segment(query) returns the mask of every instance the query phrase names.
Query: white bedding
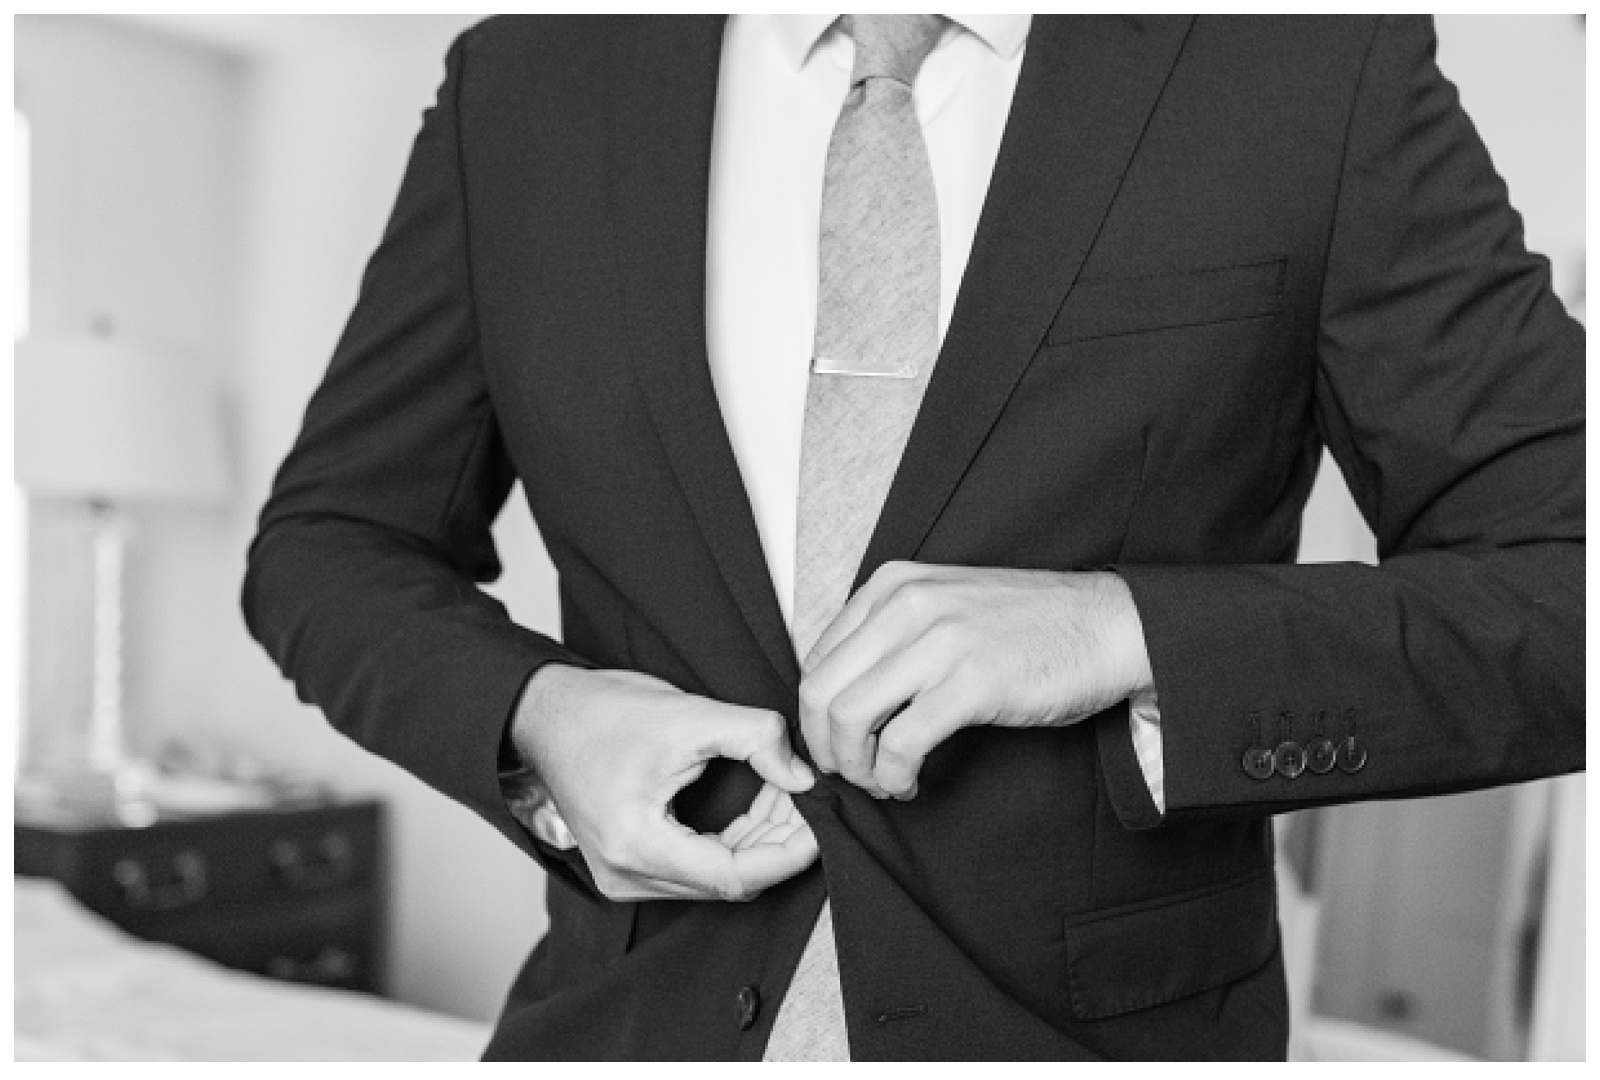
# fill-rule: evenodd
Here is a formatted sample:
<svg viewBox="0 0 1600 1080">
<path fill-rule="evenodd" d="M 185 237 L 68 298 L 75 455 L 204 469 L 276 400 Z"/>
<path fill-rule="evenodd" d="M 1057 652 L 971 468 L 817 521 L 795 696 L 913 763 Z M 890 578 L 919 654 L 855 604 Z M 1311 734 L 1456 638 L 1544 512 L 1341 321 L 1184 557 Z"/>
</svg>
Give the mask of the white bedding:
<svg viewBox="0 0 1600 1080">
<path fill-rule="evenodd" d="M 367 995 L 288 984 L 227 969 L 173 947 L 137 941 L 82 907 L 53 882 L 15 878 L 15 1056 L 17 1060 L 426 1060 L 476 1060 L 489 1038 L 488 1025 L 447 1017 Z"/>
</svg>

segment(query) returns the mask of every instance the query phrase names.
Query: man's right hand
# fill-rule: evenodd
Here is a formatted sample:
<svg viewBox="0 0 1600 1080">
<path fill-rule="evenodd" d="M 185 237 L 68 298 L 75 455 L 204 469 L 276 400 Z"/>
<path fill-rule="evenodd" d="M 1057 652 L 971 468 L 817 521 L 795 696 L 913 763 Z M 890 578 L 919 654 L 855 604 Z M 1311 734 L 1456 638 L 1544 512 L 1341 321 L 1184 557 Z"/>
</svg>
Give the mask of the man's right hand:
<svg viewBox="0 0 1600 1080">
<path fill-rule="evenodd" d="M 817 841 L 788 796 L 811 788 L 815 777 L 790 746 L 783 718 L 774 713 L 725 703 L 686 693 L 642 673 L 548 664 L 530 679 L 514 719 L 511 736 L 519 752 L 533 765 L 577 843 L 601 892 L 613 900 L 676 899 L 745 900 L 809 867 L 818 857 Z M 699 777 L 713 756 L 746 761 L 766 782 L 749 810 L 716 836 L 695 833 L 676 820 L 670 804 L 679 791 Z"/>
</svg>

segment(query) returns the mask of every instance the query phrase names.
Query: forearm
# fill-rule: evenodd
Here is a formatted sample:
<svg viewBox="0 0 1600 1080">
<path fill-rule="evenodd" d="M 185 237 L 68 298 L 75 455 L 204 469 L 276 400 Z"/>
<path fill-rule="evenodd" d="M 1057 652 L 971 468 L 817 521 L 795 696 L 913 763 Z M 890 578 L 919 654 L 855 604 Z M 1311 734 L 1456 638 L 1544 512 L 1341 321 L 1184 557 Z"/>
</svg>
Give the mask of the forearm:
<svg viewBox="0 0 1600 1080">
<path fill-rule="evenodd" d="M 485 817 L 527 851 L 529 842 L 506 808 L 497 783 L 500 741 L 530 673 L 549 660 L 584 663 L 554 640 L 512 624 L 500 604 L 479 589 L 460 569 L 396 531 L 350 518 L 286 516 L 266 527 L 251 552 L 242 601 L 248 627 L 295 685 L 301 699 L 317 706 L 337 729 L 367 749 L 390 760 Z"/>
<path fill-rule="evenodd" d="M 1270 813 L 1332 802 L 1463 790 L 1580 769 L 1584 766 L 1582 542 L 1482 552 L 1423 551 L 1394 558 L 1382 566 L 1123 567 L 1144 621 L 1161 708 L 1167 813 L 1171 818 Z M 1363 752 L 1360 766 L 1253 777 L 1245 770 L 1245 752 L 1291 742 L 1303 748 L 1322 736 L 1338 743 L 1353 735 Z M 1136 817 L 1126 799 L 1118 808 L 1125 820 Z"/>
</svg>

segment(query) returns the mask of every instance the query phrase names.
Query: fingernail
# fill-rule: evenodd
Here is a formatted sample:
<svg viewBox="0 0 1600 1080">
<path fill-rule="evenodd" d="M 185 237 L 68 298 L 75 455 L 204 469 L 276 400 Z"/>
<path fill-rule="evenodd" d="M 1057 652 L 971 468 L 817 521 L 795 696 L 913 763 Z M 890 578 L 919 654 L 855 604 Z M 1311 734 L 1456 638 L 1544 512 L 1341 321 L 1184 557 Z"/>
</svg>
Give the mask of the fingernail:
<svg viewBox="0 0 1600 1080">
<path fill-rule="evenodd" d="M 814 774 L 802 759 L 797 756 L 792 759 L 792 766 L 791 770 L 797 780 L 807 786 L 814 785 L 816 779 Z"/>
</svg>

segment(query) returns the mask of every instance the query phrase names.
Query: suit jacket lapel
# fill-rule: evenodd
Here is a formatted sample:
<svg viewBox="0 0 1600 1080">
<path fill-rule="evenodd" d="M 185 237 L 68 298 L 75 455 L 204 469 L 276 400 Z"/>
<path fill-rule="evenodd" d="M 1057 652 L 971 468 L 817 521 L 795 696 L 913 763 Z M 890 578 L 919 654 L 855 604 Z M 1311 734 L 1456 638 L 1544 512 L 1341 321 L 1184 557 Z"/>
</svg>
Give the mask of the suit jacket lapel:
<svg viewBox="0 0 1600 1080">
<path fill-rule="evenodd" d="M 610 174 L 625 310 L 632 336 L 634 369 L 656 429 L 696 521 L 743 618 L 776 672 L 791 687 L 798 685 L 798 666 L 768 571 L 751 508 L 721 415 L 707 361 L 704 295 L 709 167 L 723 24 L 721 18 L 631 20 L 614 31 L 608 105 Z"/>
<path fill-rule="evenodd" d="M 899 469 L 858 572 L 857 586 L 885 561 L 914 558 L 1041 343 L 1051 319 L 1077 277 L 1187 35 L 1193 17 L 1035 17 L 1008 122 L 949 330 Z"/>
</svg>

